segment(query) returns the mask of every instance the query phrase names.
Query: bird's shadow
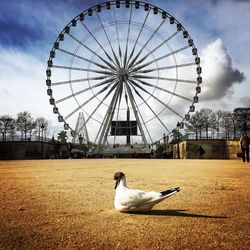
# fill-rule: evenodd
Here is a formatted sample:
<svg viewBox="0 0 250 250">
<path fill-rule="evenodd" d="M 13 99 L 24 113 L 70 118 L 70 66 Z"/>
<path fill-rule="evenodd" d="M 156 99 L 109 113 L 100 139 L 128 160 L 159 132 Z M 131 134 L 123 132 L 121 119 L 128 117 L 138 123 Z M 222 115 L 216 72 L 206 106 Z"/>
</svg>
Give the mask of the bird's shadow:
<svg viewBox="0 0 250 250">
<path fill-rule="evenodd" d="M 131 211 L 126 213 L 132 214 L 145 215 L 162 216 L 171 216 L 182 217 L 199 218 L 204 218 L 225 219 L 229 217 L 224 216 L 214 216 L 202 214 L 198 214 L 190 213 L 186 212 L 189 210 L 150 210 L 148 211 Z"/>
</svg>

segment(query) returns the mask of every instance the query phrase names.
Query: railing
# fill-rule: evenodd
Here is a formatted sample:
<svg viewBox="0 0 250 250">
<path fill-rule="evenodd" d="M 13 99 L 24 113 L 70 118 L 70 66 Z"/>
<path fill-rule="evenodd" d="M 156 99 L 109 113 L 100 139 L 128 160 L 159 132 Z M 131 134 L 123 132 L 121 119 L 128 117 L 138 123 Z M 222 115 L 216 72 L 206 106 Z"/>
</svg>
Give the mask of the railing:
<svg viewBox="0 0 250 250">
<path fill-rule="evenodd" d="M 231 134 L 229 137 L 227 137 L 225 135 L 225 133 L 219 133 L 219 136 L 216 132 L 215 134 L 209 133 L 207 138 L 206 133 L 202 133 L 201 135 L 201 139 L 199 134 L 198 133 L 198 138 L 196 138 L 196 134 L 194 133 L 189 133 L 184 135 L 183 135 L 181 139 L 184 140 L 199 140 L 210 139 L 217 140 L 215 139 L 222 140 L 230 140 L 239 139 L 241 135 L 239 134 L 241 133 L 236 133 L 235 139 Z"/>
<path fill-rule="evenodd" d="M 151 151 L 151 147 L 148 145 L 140 144 L 136 144 L 132 146 L 128 145 L 118 144 L 120 145 L 114 145 L 113 147 L 107 146 L 103 146 L 100 151 L 105 154 L 121 154 L 126 153 L 124 154 L 142 153 L 150 153 Z M 95 152 L 98 152 L 98 150 L 93 150 L 93 154 Z"/>
</svg>

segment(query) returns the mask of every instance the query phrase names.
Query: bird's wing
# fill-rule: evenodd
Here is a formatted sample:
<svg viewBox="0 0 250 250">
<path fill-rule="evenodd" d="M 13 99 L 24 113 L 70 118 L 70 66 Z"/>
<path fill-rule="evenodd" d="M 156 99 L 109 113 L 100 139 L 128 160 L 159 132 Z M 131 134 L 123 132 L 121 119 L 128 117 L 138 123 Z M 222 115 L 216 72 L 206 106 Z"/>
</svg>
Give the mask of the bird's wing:
<svg viewBox="0 0 250 250">
<path fill-rule="evenodd" d="M 129 207 L 139 207 L 152 202 L 159 199 L 161 195 L 161 193 L 157 192 L 146 192 L 141 190 L 137 190 L 127 189 L 120 197 L 120 203 L 122 206 Z"/>
</svg>

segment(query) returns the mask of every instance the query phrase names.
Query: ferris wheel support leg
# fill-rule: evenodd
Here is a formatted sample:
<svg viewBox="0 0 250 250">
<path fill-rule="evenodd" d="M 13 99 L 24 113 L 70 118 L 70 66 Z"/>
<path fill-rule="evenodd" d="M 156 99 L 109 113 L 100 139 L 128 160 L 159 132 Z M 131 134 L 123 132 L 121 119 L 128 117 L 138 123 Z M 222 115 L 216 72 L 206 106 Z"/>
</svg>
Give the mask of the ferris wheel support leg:
<svg viewBox="0 0 250 250">
<path fill-rule="evenodd" d="M 127 112 L 127 124 L 129 124 L 130 120 L 130 111 L 128 107 Z M 127 145 L 130 145 L 130 135 L 127 135 L 126 137 L 126 141 Z"/>
<path fill-rule="evenodd" d="M 119 82 L 116 82 L 113 86 L 105 96 L 102 100 L 97 106 L 93 112 L 92 112 L 90 116 L 90 117 L 87 119 L 86 124 L 88 121 L 98 109 L 104 101 L 113 91 L 118 86 Z M 102 128 L 102 124 L 99 128 L 95 138 L 94 143 L 96 144 L 97 141 L 101 130 Z M 103 120 L 104 122 L 107 118 L 108 114 L 108 112 L 106 112 Z"/>
<path fill-rule="evenodd" d="M 99 146 L 100 142 L 99 140 L 98 143 L 97 142 L 97 141 L 99 137 L 100 131 L 101 133 L 102 126 L 102 124 L 99 128 L 94 141 L 94 145 L 95 144 L 98 144 Z M 105 121 L 107 119 L 108 113 L 107 111 L 106 113 L 103 120 Z"/>
<path fill-rule="evenodd" d="M 122 83 L 120 83 L 120 85 L 115 97 L 114 105 L 113 105 L 111 114 L 108 124 L 108 126 L 105 132 L 103 143 L 106 143 L 107 141 L 108 131 L 109 133 L 112 121 L 115 111 L 115 109 L 117 105 L 118 99 L 121 93 L 122 89 Z"/>
<path fill-rule="evenodd" d="M 107 140 L 108 131 L 109 131 L 114 114 L 114 110 L 118 99 L 119 93 L 121 88 L 119 86 L 116 90 L 114 95 L 111 101 L 109 108 L 107 112 L 108 115 L 107 115 L 103 125 L 102 130 L 100 135 L 98 144 L 105 144 Z"/>
<path fill-rule="evenodd" d="M 142 127 L 138 113 L 134 102 L 134 98 L 131 90 L 127 82 L 126 85 L 126 86 L 129 97 L 133 111 L 136 118 L 136 119 L 139 129 L 140 130 L 143 142 L 146 146 L 147 142 L 147 141 Z"/>
</svg>

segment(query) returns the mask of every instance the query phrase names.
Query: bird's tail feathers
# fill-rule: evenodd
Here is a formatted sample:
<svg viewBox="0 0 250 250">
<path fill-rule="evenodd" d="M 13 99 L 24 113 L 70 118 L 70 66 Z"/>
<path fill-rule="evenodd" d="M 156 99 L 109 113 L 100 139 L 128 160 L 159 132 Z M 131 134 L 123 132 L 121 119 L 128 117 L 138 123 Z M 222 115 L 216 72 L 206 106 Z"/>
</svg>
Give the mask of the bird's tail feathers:
<svg viewBox="0 0 250 250">
<path fill-rule="evenodd" d="M 160 192 L 162 196 L 169 196 L 175 193 L 180 191 L 180 187 L 176 187 L 178 188 L 174 188 Z"/>
</svg>

